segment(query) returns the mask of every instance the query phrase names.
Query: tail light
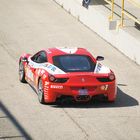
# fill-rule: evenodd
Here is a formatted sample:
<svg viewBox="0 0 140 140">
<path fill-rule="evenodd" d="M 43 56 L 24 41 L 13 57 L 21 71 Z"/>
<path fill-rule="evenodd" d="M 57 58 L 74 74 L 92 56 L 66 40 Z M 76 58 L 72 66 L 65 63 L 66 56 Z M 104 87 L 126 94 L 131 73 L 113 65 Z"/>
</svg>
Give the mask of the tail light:
<svg viewBox="0 0 140 140">
<path fill-rule="evenodd" d="M 59 83 L 63 83 L 68 82 L 66 81 L 70 78 L 57 78 L 53 75 L 49 75 L 49 80 L 50 82 Z"/>
<path fill-rule="evenodd" d="M 54 82 L 56 79 L 53 75 L 49 75 L 49 80 L 50 82 Z"/>
<path fill-rule="evenodd" d="M 101 82 L 110 82 L 114 80 L 115 80 L 115 75 L 112 73 L 111 73 L 106 77 L 98 77 L 97 80 Z"/>
<path fill-rule="evenodd" d="M 109 73 L 109 78 L 112 82 L 115 78 L 115 75 L 112 73 L 110 75 Z"/>
</svg>

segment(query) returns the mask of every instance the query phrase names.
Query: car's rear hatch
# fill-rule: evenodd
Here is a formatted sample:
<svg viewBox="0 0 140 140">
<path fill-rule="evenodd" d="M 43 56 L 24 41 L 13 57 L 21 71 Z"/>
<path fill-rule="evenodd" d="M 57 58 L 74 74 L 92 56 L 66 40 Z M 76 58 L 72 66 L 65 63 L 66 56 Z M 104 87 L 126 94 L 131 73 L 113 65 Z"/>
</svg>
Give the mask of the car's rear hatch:
<svg viewBox="0 0 140 140">
<path fill-rule="evenodd" d="M 108 77 L 108 74 L 96 74 L 93 72 L 83 72 L 85 73 L 81 72 L 72 72 L 74 73 L 69 73 L 62 75 L 56 76 L 59 77 L 64 78 L 68 78 L 67 82 L 64 84 L 66 85 L 82 87 L 82 86 L 86 87 L 84 86 L 91 86 L 96 85 L 102 83 L 98 80 L 97 79 L 97 78 L 102 77 Z"/>
</svg>

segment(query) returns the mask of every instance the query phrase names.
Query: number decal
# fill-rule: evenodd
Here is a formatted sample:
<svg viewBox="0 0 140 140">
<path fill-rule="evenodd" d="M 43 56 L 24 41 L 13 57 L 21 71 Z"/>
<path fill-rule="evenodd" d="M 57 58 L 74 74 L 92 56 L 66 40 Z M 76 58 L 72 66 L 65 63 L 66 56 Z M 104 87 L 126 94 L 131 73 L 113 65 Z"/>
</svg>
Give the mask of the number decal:
<svg viewBox="0 0 140 140">
<path fill-rule="evenodd" d="M 105 92 L 108 88 L 108 85 L 105 85 Z"/>
<path fill-rule="evenodd" d="M 32 70 L 31 72 L 30 68 L 27 67 L 26 72 L 27 74 L 26 75 L 29 79 L 33 81 L 34 80 Z"/>
</svg>

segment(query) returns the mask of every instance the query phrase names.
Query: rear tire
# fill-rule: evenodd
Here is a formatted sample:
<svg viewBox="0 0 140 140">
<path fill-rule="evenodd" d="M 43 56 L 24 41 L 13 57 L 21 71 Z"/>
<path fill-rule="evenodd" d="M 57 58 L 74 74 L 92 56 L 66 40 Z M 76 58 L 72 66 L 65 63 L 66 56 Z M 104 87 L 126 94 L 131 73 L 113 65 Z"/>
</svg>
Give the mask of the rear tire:
<svg viewBox="0 0 140 140">
<path fill-rule="evenodd" d="M 41 104 L 42 104 L 46 103 L 44 101 L 44 91 L 42 79 L 40 77 L 38 84 L 38 99 Z"/>
<path fill-rule="evenodd" d="M 24 66 L 22 61 L 20 61 L 19 66 L 19 78 L 20 82 L 25 83 L 27 83 L 25 79 L 25 71 Z"/>
</svg>

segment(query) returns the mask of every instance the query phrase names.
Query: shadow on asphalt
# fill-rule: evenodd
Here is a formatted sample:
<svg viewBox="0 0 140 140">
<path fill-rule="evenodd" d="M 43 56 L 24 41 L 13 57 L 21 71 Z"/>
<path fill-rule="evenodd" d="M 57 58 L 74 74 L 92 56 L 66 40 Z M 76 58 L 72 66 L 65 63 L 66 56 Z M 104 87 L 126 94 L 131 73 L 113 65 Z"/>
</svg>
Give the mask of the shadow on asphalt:
<svg viewBox="0 0 140 140">
<path fill-rule="evenodd" d="M 87 2 L 86 4 L 84 0 L 82 0 L 82 6 L 88 9 L 88 6 L 91 5 L 107 5 L 108 3 L 103 0 L 89 0 L 88 4 Z"/>
<path fill-rule="evenodd" d="M 139 103 L 136 99 L 129 95 L 125 93 L 118 87 L 117 88 L 117 96 L 116 101 L 111 103 L 105 101 L 101 101 L 94 99 L 96 100 L 91 100 L 90 102 L 86 103 L 82 103 L 70 102 L 62 104 L 59 102 L 60 103 L 55 102 L 57 103 L 50 103 L 46 105 L 48 105 L 53 106 L 51 107 L 60 108 L 58 107 L 63 108 L 61 107 L 66 108 L 111 108 L 115 107 L 113 108 L 120 107 L 128 107 L 135 106 L 139 105 Z M 118 84 L 118 86 L 128 86 L 125 84 Z M 36 90 L 30 85 L 30 86 L 36 93 Z M 43 104 L 45 105 L 47 104 Z"/>
<path fill-rule="evenodd" d="M 108 9 L 109 10 L 111 10 L 110 5 L 104 0 L 91 0 L 88 6 L 87 7 L 90 5 L 93 6 L 91 5 L 97 6 L 102 5 Z M 121 9 L 121 6 L 119 4 L 115 3 L 114 4 L 114 5 Z M 114 15 L 115 14 L 119 17 L 120 17 L 120 13 L 119 15 L 118 13 L 114 11 Z"/>
<path fill-rule="evenodd" d="M 0 139 L 21 139 L 32 140 L 31 136 L 26 132 L 26 131 L 20 124 L 16 119 L 10 112 L 2 102 L 0 100 L 0 111 L 1 109 L 4 114 L 5 114 L 4 118 L 8 118 L 11 123 L 12 121 L 12 123 L 19 132 L 20 134 L 21 135 L 17 134 L 19 135 L 13 135 L 15 136 L 11 135 L 13 136 L 7 134 L 1 135 L 0 134 Z M 5 132 L 8 130 L 4 130 Z"/>
<path fill-rule="evenodd" d="M 89 5 L 107 5 L 108 3 L 103 0 L 91 0 Z"/>
<path fill-rule="evenodd" d="M 65 104 L 61 104 L 55 103 L 57 104 L 53 104 L 50 106 L 57 108 L 63 108 L 61 107 L 66 108 L 111 108 L 124 107 L 128 107 L 135 106 L 139 105 L 139 102 L 134 98 L 130 96 L 125 93 L 119 88 L 117 88 L 117 98 L 115 102 L 111 103 L 103 101 L 93 100 L 89 101 L 91 102 L 85 103 L 74 103 L 72 102 L 68 104 L 69 103 Z"/>
</svg>

